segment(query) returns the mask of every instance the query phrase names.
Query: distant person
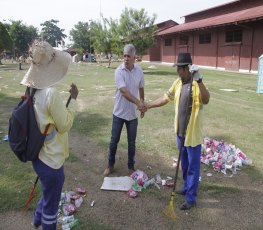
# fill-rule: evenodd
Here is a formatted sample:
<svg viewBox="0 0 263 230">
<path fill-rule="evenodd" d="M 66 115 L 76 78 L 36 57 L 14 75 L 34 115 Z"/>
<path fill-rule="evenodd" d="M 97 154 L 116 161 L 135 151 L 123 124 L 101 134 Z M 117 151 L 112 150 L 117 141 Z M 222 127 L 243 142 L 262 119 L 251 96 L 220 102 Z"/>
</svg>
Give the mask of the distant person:
<svg viewBox="0 0 263 230">
<path fill-rule="evenodd" d="M 65 178 L 64 171 L 64 166 L 65 159 L 69 156 L 68 133 L 73 123 L 76 106 L 76 101 L 78 94 L 78 90 L 76 85 L 72 84 L 69 91 L 72 99 L 67 108 L 55 86 L 66 74 L 71 60 L 71 56 L 65 52 L 53 49 L 51 45 L 45 41 L 41 42 L 36 41 L 31 45 L 30 51 L 32 62 L 28 71 L 20 83 L 32 88 L 36 88 L 37 90 L 34 96 L 34 109 L 39 128 L 42 134 L 49 123 L 48 135 L 39 154 L 39 159 L 32 162 L 33 167 L 41 182 L 42 195 L 34 212 L 32 225 L 37 228 L 41 225 L 43 230 L 55 230 L 56 226 L 59 203 Z"/>
<path fill-rule="evenodd" d="M 108 166 L 104 172 L 104 177 L 109 175 L 114 171 L 115 157 L 118 143 L 120 139 L 122 129 L 124 124 L 126 125 L 128 144 L 128 167 L 130 175 L 134 171 L 135 159 L 135 154 L 136 148 L 135 144 L 137 132 L 138 121 L 137 108 L 141 111 L 141 117 L 143 118 L 146 108 L 144 104 L 144 75 L 142 69 L 135 62 L 135 58 L 136 52 L 135 47 L 131 44 L 127 44 L 129 45 L 125 45 L 123 52 L 124 62 L 116 69 L 115 73 L 115 77 L 116 89 L 112 123 L 111 138 L 109 146 L 108 161 Z M 139 92 L 139 100 L 137 97 Z"/>
<path fill-rule="evenodd" d="M 179 53 L 178 58 L 178 63 L 175 64 L 179 78 L 175 80 L 169 90 L 160 98 L 147 104 L 147 109 L 163 106 L 172 101 L 175 103 L 175 124 L 174 122 L 177 144 L 179 150 L 182 143 L 182 148 L 181 163 L 184 185 L 182 189 L 175 192 L 178 194 L 185 195 L 185 202 L 180 205 L 180 210 L 188 210 L 196 205 L 197 192 L 198 188 L 200 172 L 200 163 L 202 139 L 201 128 L 201 113 L 203 104 L 208 104 L 210 96 L 208 91 L 203 83 L 202 77 L 198 70 L 199 70 L 198 66 L 192 64 L 190 53 Z M 191 82 L 191 76 L 193 73 L 193 82 Z M 190 92 L 188 91 L 192 88 Z"/>
</svg>

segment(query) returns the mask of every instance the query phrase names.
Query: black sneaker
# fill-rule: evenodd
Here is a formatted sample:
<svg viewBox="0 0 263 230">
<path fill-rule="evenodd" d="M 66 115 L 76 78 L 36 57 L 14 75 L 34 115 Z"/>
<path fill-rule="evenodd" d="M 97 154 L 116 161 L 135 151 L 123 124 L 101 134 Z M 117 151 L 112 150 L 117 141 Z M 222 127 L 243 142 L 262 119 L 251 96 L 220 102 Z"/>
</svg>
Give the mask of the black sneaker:
<svg viewBox="0 0 263 230">
<path fill-rule="evenodd" d="M 186 195 L 186 191 L 182 190 L 178 190 L 174 192 L 176 193 L 176 194 L 185 196 Z"/>
<path fill-rule="evenodd" d="M 181 204 L 179 208 L 181 209 L 179 210 L 190 210 L 191 208 L 196 206 L 196 203 L 190 204 L 186 202 L 185 202 Z"/>
<path fill-rule="evenodd" d="M 34 229 L 38 229 L 39 228 L 41 224 L 39 225 L 37 225 L 32 222 L 31 221 L 31 225 Z"/>
</svg>

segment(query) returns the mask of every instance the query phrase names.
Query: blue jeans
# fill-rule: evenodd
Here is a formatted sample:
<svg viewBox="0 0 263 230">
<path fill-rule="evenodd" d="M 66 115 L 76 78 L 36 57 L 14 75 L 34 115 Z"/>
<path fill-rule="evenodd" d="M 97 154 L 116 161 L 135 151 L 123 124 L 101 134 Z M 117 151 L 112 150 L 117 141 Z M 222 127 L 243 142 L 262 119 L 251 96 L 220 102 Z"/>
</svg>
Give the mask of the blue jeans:
<svg viewBox="0 0 263 230">
<path fill-rule="evenodd" d="M 183 176 L 184 186 L 182 190 L 186 193 L 186 199 L 187 203 L 192 204 L 196 202 L 197 193 L 199 181 L 200 172 L 200 168 L 201 160 L 200 162 L 201 152 L 201 144 L 194 147 L 186 147 L 183 145 L 181 157 L 181 164 Z M 180 151 L 181 139 L 181 137 L 177 136 L 177 142 L 179 151 Z M 184 144 L 184 139 L 183 142 Z"/>
<path fill-rule="evenodd" d="M 111 139 L 109 147 L 108 162 L 109 167 L 110 166 L 114 166 L 115 162 L 115 157 L 117 149 L 117 146 L 120 139 L 121 133 L 124 124 L 125 122 L 127 132 L 128 150 L 128 168 L 130 169 L 134 169 L 135 159 L 135 144 L 137 133 L 138 120 L 137 118 L 133 120 L 129 121 L 119 118 L 114 115 L 113 116 L 112 124 Z"/>
</svg>

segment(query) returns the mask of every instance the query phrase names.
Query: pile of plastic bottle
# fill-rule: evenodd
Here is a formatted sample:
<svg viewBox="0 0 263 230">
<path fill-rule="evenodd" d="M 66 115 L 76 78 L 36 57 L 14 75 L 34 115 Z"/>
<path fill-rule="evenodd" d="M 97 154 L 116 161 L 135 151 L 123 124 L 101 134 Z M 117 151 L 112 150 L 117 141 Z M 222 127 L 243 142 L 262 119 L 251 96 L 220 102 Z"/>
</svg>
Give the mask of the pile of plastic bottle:
<svg viewBox="0 0 263 230">
<path fill-rule="evenodd" d="M 156 181 L 154 179 L 153 177 L 150 181 L 146 173 L 140 170 L 137 170 L 130 175 L 130 176 L 134 181 L 132 185 L 131 189 L 128 190 L 128 196 L 134 198 L 138 196 L 138 192 L 140 192 L 144 189 L 145 189 Z"/>
<path fill-rule="evenodd" d="M 246 155 L 240 149 L 235 147 L 235 145 L 226 143 L 225 141 L 207 137 L 203 139 L 202 149 L 201 162 L 207 165 L 211 164 L 214 170 L 218 172 L 220 172 L 226 175 L 228 170 L 232 172 L 232 174 L 236 174 L 240 167 L 244 165 L 253 165 L 252 161 L 248 159 Z"/>
<path fill-rule="evenodd" d="M 80 207 L 83 201 L 83 197 L 86 196 L 86 190 L 82 188 L 77 188 L 76 191 L 66 191 L 62 193 L 61 194 L 61 198 L 59 206 L 58 223 L 61 224 L 61 229 L 64 230 L 69 230 L 79 225 L 79 220 L 74 218 L 74 214 Z"/>
<path fill-rule="evenodd" d="M 172 177 L 167 176 L 166 179 L 162 179 L 160 175 L 161 174 L 158 174 L 154 177 L 150 179 L 149 178 L 147 174 L 143 171 L 139 170 L 137 170 L 130 175 L 130 176 L 133 180 L 134 181 L 131 188 L 129 189 L 127 194 L 128 194 L 129 197 L 134 198 L 138 196 L 138 192 L 140 192 L 146 189 L 150 186 L 153 185 L 160 190 L 160 185 L 168 187 L 173 187 L 174 183 L 174 181 Z"/>
</svg>

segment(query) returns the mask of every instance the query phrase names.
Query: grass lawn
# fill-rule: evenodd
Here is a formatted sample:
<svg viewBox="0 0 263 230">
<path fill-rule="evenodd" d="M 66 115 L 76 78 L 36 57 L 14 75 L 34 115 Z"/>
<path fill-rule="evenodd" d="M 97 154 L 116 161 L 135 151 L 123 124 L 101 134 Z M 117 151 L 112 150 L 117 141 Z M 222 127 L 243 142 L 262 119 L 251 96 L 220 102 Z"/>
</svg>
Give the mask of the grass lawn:
<svg viewBox="0 0 263 230">
<path fill-rule="evenodd" d="M 257 75 L 209 70 L 201 70 L 204 77 L 204 82 L 210 93 L 210 103 L 204 107 L 203 115 L 203 135 L 220 139 L 233 144 L 244 152 L 254 163 L 256 167 L 246 167 L 242 169 L 249 173 L 256 180 L 263 178 L 263 156 L 262 152 L 263 146 L 262 138 L 263 122 L 262 116 L 263 112 L 263 95 L 256 94 Z M 106 64 L 102 65 L 95 63 L 90 64 L 72 63 L 66 78 L 58 84 L 58 88 L 66 103 L 70 82 L 76 83 L 79 89 L 78 110 L 73 127 L 74 132 L 98 142 L 98 146 L 106 150 L 109 142 L 115 89 L 114 76 L 115 69 L 119 63 L 112 63 L 111 68 L 106 68 Z M 7 134 L 8 120 L 12 109 L 17 103 L 25 88 L 18 84 L 30 66 L 22 65 L 23 70 L 18 71 L 18 64 L 6 64 L 0 67 L 0 135 L 1 139 L 0 148 L 0 213 L 9 210 L 16 210 L 23 206 L 27 197 L 28 192 L 28 181 L 35 177 L 30 163 L 21 163 L 10 150 L 7 142 L 2 141 L 3 136 Z M 174 105 L 170 103 L 164 107 L 153 109 L 147 112 L 144 119 L 139 119 L 137 142 L 138 151 L 150 153 L 155 159 L 162 155 L 168 158 L 177 154 L 173 124 L 174 120 Z M 145 72 L 145 95 L 146 101 L 153 100 L 163 95 L 169 88 L 177 77 L 176 69 L 169 66 L 155 64 L 155 68 L 147 68 L 153 64 L 147 63 L 140 63 Z M 127 149 L 126 132 L 123 133 L 120 141 L 119 148 Z M 220 89 L 234 89 L 238 92 L 228 92 Z M 75 161 L 74 155 L 68 161 Z M 208 188 L 212 186 L 208 184 L 203 184 Z"/>
</svg>

